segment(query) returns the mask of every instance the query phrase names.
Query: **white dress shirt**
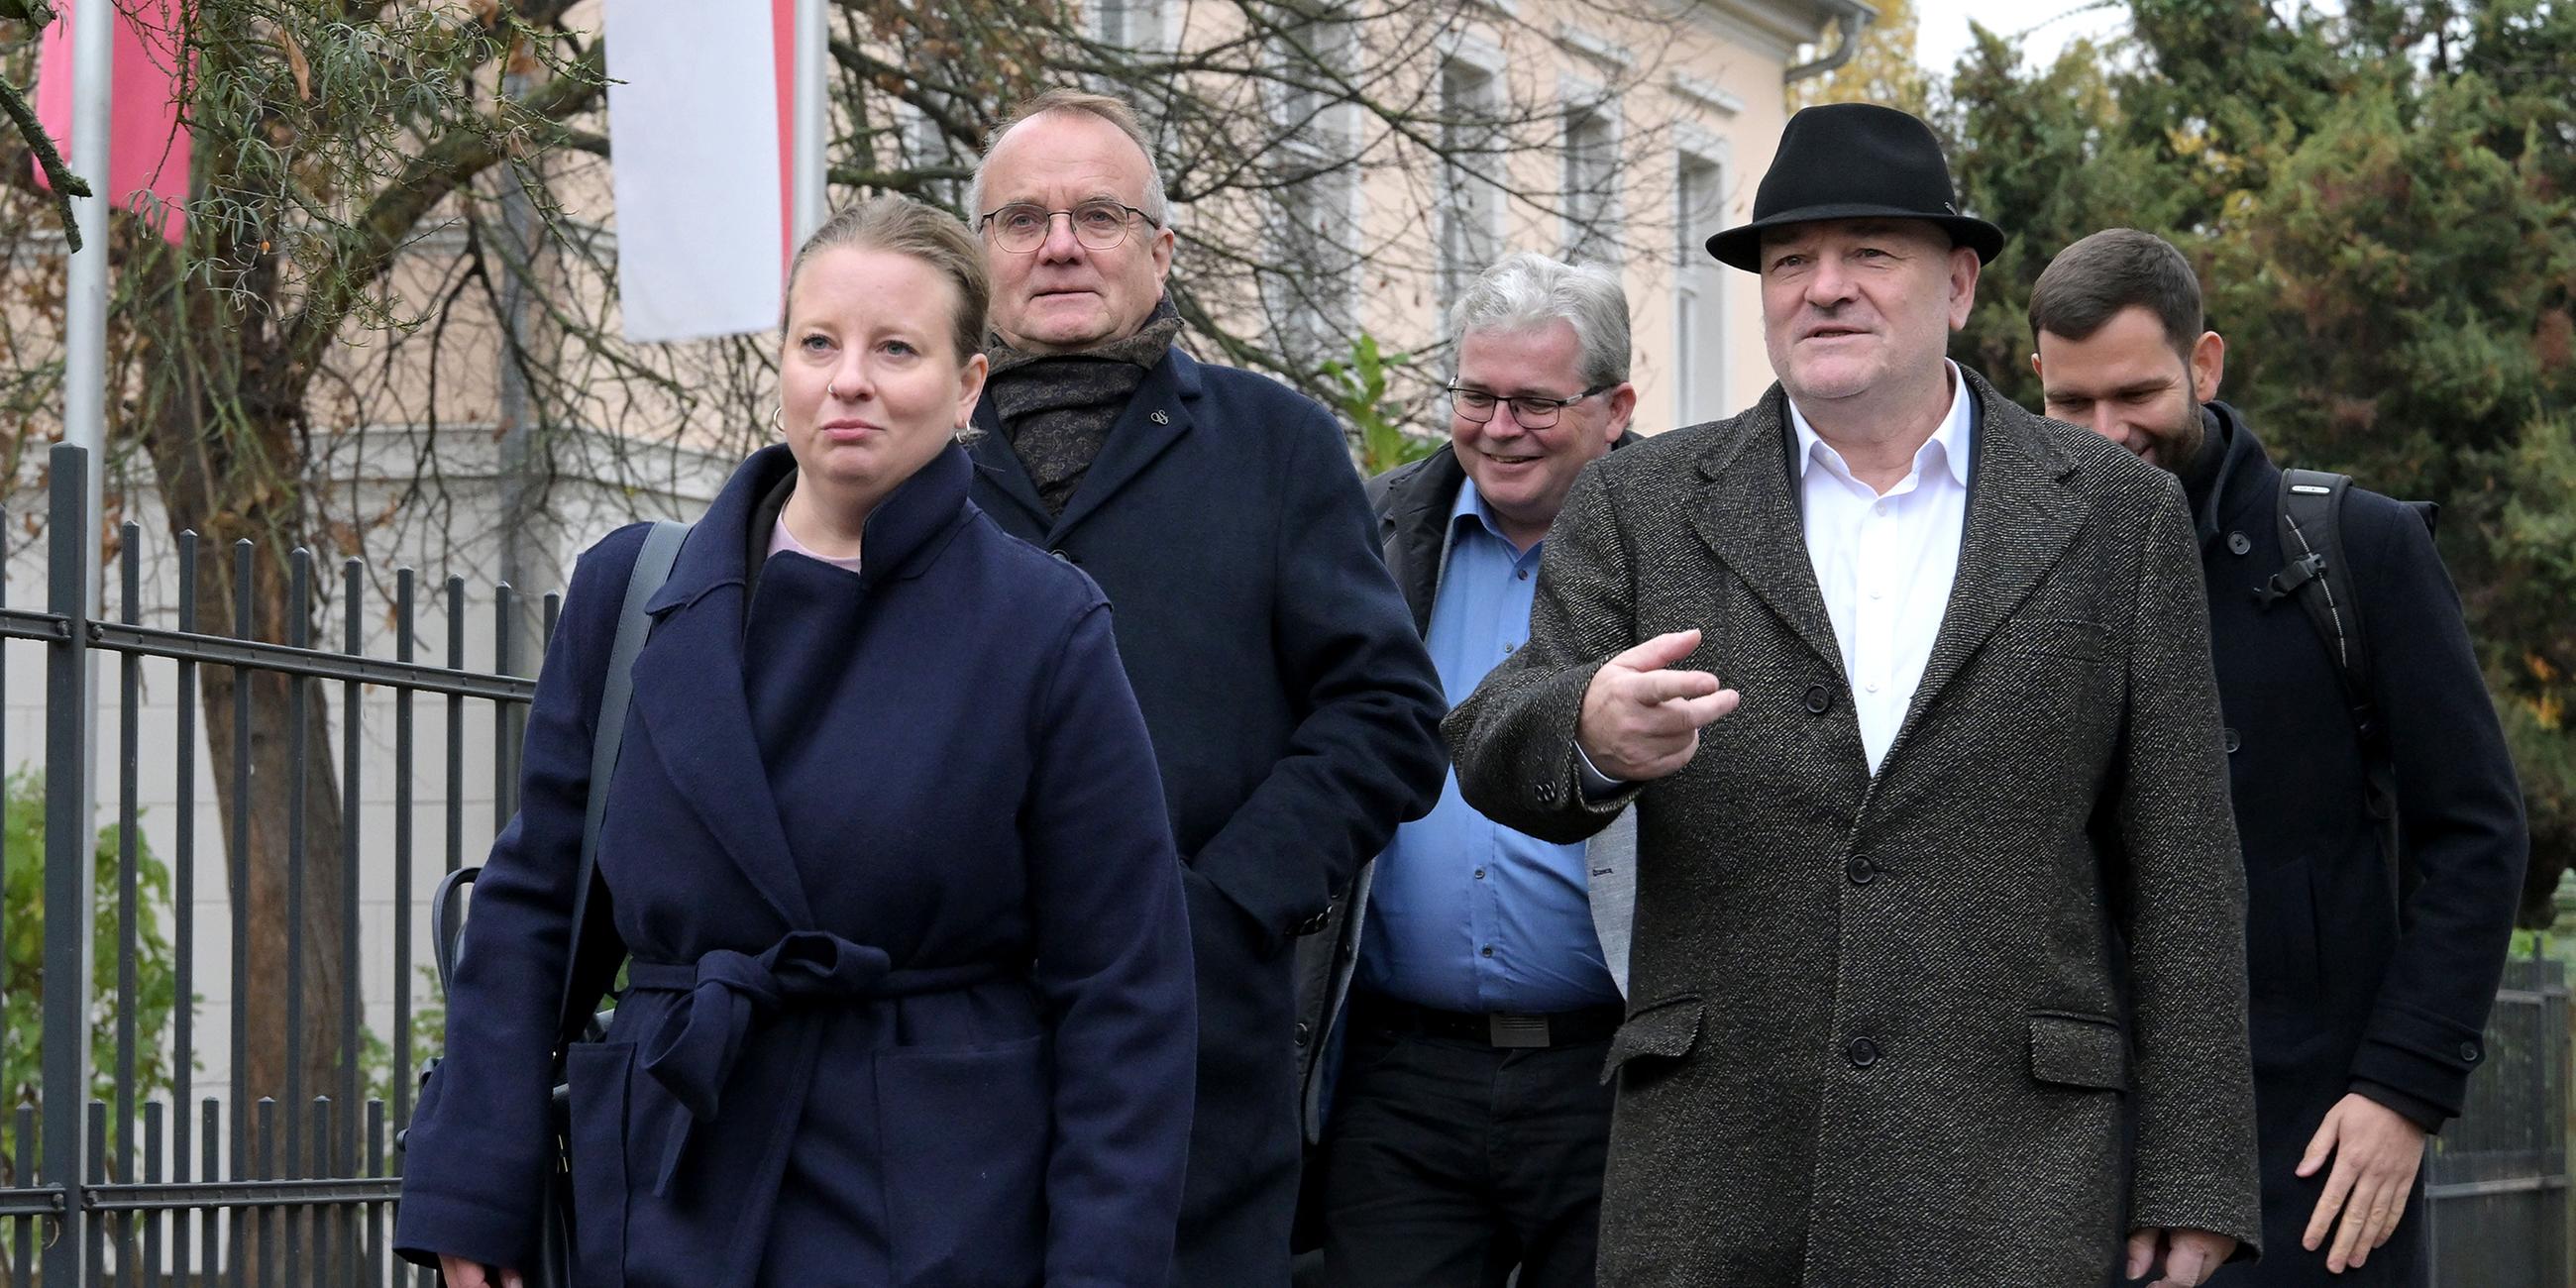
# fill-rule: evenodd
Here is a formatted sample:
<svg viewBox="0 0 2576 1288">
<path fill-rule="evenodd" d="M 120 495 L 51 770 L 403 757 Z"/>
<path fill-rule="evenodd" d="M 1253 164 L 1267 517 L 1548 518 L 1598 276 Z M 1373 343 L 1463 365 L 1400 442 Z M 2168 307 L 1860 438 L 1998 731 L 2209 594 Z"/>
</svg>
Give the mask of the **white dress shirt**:
<svg viewBox="0 0 2576 1288">
<path fill-rule="evenodd" d="M 1882 494 L 1853 476 L 1843 456 L 1823 440 L 1791 400 L 1805 542 L 1840 651 L 1866 755 L 1874 775 L 1901 726 L 1927 663 L 1954 583 L 1966 513 L 1967 483 L 1974 425 L 1966 383 L 1952 363 L 1949 374 L 1954 396 L 1942 426 L 1918 449 L 1908 474 Z"/>
<path fill-rule="evenodd" d="M 1924 671 L 1953 587 L 1965 520 L 1974 420 L 1968 389 L 1955 364 L 1946 362 L 1954 395 L 1943 423 L 1917 451 L 1911 471 L 1883 495 L 1853 477 L 1844 458 L 1819 436 L 1792 399 L 1790 405 L 1802 499 L 1803 536 L 1840 651 L 1868 764 L 1875 775 L 1901 726 Z M 1578 744 L 1578 771 L 1585 796 L 1597 799 L 1615 794 L 1625 783 L 1601 773 Z"/>
</svg>

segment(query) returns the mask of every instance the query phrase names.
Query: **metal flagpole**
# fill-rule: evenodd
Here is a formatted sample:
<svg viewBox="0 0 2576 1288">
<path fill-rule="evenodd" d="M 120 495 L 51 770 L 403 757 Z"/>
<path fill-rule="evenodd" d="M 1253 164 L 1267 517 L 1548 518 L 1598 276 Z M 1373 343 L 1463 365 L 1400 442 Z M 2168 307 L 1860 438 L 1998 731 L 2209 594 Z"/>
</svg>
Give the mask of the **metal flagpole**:
<svg viewBox="0 0 2576 1288">
<path fill-rule="evenodd" d="M 109 212 L 115 197 L 110 180 L 114 25 L 122 20 L 112 0 L 78 0 L 73 42 L 74 85 L 70 158 L 73 171 L 88 181 L 94 196 L 70 199 L 83 247 L 69 256 L 65 353 L 65 441 L 89 450 L 86 527 L 95 544 L 101 513 L 106 397 L 106 323 L 109 283 Z M 98 579 L 92 579 L 89 612 L 95 617 L 99 607 Z"/>
<path fill-rule="evenodd" d="M 828 103 L 826 91 L 828 44 L 827 0 L 796 0 L 793 106 L 794 117 L 791 140 L 794 241 L 799 246 L 828 218 L 824 153 L 827 139 Z"/>
<path fill-rule="evenodd" d="M 69 199 L 82 246 L 70 255 L 67 270 L 64 409 L 66 445 L 85 449 L 85 461 L 56 458 L 55 469 L 70 467 L 82 476 L 81 512 L 73 517 L 57 506 L 50 520 L 55 578 L 59 585 L 65 562 L 79 565 L 82 608 L 90 620 L 101 616 L 101 575 L 95 567 L 100 535 L 106 401 L 106 326 L 108 292 L 113 53 L 118 14 L 112 0 L 77 0 L 73 34 L 71 168 L 88 182 L 94 195 Z M 66 1198 L 41 1262 L 45 1283 L 84 1284 L 91 1277 L 89 1215 L 76 1188 L 90 1177 L 87 1132 L 78 1129 L 88 1095 L 92 1061 L 87 1041 L 94 918 L 75 915 L 72 926 L 48 925 L 46 1010 L 61 1011 L 75 1040 L 46 1042 L 43 1064 L 45 1120 L 40 1171 Z M 90 889 L 86 838 L 94 827 L 97 675 L 94 656 L 85 649 L 58 667 L 48 703 L 72 696 L 61 691 L 66 679 L 78 684 L 78 795 L 73 801 L 49 800 L 48 825 L 78 820 L 76 838 L 50 838 L 49 855 L 68 860 L 76 872 L 49 871 L 47 908 L 78 912 Z M 57 613 L 72 607 L 64 595 L 48 604 Z M 49 745 L 65 741 L 49 733 Z"/>
</svg>

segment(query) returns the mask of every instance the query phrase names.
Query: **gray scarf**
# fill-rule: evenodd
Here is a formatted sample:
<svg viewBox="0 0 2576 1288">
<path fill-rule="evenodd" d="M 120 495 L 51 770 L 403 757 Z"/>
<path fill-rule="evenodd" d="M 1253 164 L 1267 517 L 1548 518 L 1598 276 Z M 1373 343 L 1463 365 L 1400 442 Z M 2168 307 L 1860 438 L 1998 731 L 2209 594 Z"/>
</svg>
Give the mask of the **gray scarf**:
<svg viewBox="0 0 2576 1288">
<path fill-rule="evenodd" d="M 1109 431 L 1145 377 L 1163 359 L 1182 323 L 1169 297 L 1162 298 L 1136 334 L 1075 353 L 1035 354 L 1012 348 L 997 335 L 988 337 L 986 352 L 990 368 L 984 397 L 991 399 L 1006 438 L 1022 462 L 1051 516 L 1060 516 L 1107 439 Z"/>
</svg>

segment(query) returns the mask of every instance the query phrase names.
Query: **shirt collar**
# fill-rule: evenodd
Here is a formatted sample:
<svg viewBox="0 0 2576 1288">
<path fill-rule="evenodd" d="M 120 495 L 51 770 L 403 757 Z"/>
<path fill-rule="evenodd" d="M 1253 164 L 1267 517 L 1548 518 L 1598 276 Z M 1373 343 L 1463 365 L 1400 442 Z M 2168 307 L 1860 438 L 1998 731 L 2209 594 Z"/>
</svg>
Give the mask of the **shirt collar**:
<svg viewBox="0 0 2576 1288">
<path fill-rule="evenodd" d="M 1502 537 L 1499 527 L 1488 505 L 1484 501 L 1473 480 L 1469 478 L 1463 478 L 1450 513 L 1450 523 L 1453 534 L 1461 521 L 1471 518 L 1497 539 Z"/>
<path fill-rule="evenodd" d="M 1917 474 L 1926 469 L 1928 455 L 1962 487 L 1966 487 L 1973 430 L 1972 406 L 1966 381 L 1956 363 L 1944 358 L 1954 396 L 1942 424 L 1917 452 L 1914 463 Z M 1840 465 L 1840 454 L 1822 440 L 1793 398 L 1788 401 L 1798 449 L 1797 463 L 1802 479 L 1818 457 L 1820 449 Z"/>
</svg>

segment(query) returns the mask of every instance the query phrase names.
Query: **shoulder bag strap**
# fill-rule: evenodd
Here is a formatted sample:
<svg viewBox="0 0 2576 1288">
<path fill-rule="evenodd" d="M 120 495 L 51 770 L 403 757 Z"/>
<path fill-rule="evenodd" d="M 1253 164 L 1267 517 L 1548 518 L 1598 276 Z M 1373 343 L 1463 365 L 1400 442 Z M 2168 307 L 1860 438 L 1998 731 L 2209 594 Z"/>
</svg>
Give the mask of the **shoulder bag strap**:
<svg viewBox="0 0 2576 1288">
<path fill-rule="evenodd" d="M 645 605 L 667 580 L 690 526 L 668 520 L 653 523 L 637 556 L 624 597 L 594 729 L 592 757 L 565 974 L 559 998 L 560 1037 L 569 1042 L 590 1022 L 586 1000 L 576 1016 L 575 981 L 581 971 L 581 954 L 598 880 L 597 854 L 611 778 L 621 749 L 623 729 L 632 694 L 632 667 L 645 642 L 652 622 Z"/>
</svg>

